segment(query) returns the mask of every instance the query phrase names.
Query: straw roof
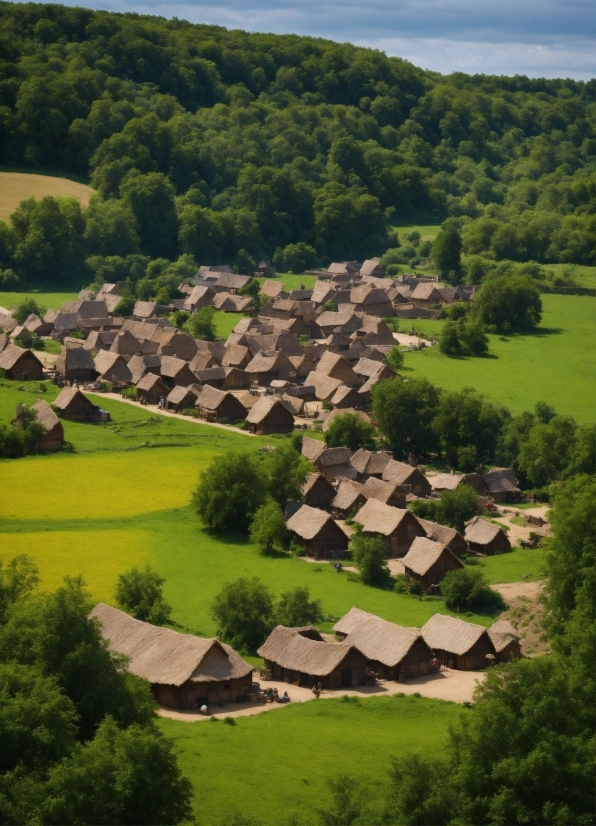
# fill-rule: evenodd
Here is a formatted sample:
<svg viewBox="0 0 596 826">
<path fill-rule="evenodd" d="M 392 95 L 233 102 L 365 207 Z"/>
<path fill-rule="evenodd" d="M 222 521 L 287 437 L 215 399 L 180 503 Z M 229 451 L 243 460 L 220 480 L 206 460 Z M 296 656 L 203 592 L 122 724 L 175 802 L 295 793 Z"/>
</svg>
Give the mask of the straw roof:
<svg viewBox="0 0 596 826">
<path fill-rule="evenodd" d="M 386 504 L 396 491 L 403 495 L 402 489 L 398 486 L 372 476 L 370 476 L 363 485 L 363 492 L 367 499 L 375 499 Z"/>
<path fill-rule="evenodd" d="M 182 386 L 176 385 L 170 392 L 167 397 L 167 402 L 173 404 L 179 404 L 186 400 L 190 400 L 190 406 L 193 406 L 198 396 L 198 390 L 194 385 L 188 386 Z"/>
<path fill-rule="evenodd" d="M 35 354 L 26 349 L 10 343 L 0 353 L 0 369 L 12 369 L 23 355 L 30 353 L 34 359 L 38 361 L 41 368 L 43 366 Z"/>
<path fill-rule="evenodd" d="M 74 347 L 65 347 L 59 356 L 56 362 L 56 368 L 59 372 L 63 372 L 67 370 L 87 370 L 93 373 L 97 368 L 90 351 L 85 349 L 81 346 L 76 346 Z"/>
<path fill-rule="evenodd" d="M 161 361 L 161 375 L 166 377 L 175 378 L 183 369 L 187 367 L 187 362 L 173 356 L 162 356 Z"/>
<path fill-rule="evenodd" d="M 271 633 L 263 645 L 259 648 L 257 653 L 266 660 L 272 661 L 284 668 L 315 676 L 326 676 L 335 670 L 352 650 L 354 646 L 343 643 L 330 643 L 310 639 L 300 633 L 301 629 L 289 628 L 279 625 Z"/>
<path fill-rule="evenodd" d="M 58 425 L 62 430 L 62 425 L 59 418 L 46 401 L 39 399 L 32 405 L 32 410 L 34 410 L 36 414 L 36 419 L 49 433 Z"/>
<path fill-rule="evenodd" d="M 322 510 L 305 505 L 302 505 L 299 509 L 286 523 L 286 527 L 295 533 L 304 540 L 311 540 L 315 538 L 329 521 L 334 522 L 333 518 L 329 514 Z"/>
<path fill-rule="evenodd" d="M 354 519 L 362 525 L 363 532 L 372 533 L 377 533 L 386 536 L 392 535 L 404 518 L 413 516 L 409 510 L 392 507 L 372 498 L 367 500 Z"/>
<path fill-rule="evenodd" d="M 433 489 L 441 491 L 444 490 L 455 490 L 462 480 L 463 476 L 454 474 L 438 473 L 433 476 L 429 477 L 429 481 Z"/>
<path fill-rule="evenodd" d="M 405 463 L 391 459 L 387 464 L 383 472 L 383 480 L 398 484 L 408 483 L 406 482 L 417 469 Z"/>
<path fill-rule="evenodd" d="M 385 451 L 371 451 L 361 448 L 353 454 L 351 458 L 351 465 L 361 474 L 373 475 L 374 474 L 382 474 L 391 457 L 389 453 Z"/>
<path fill-rule="evenodd" d="M 517 484 L 517 480 L 512 470 L 507 468 L 493 468 L 482 476 L 488 486 L 489 492 L 494 493 L 508 492 L 519 493 L 519 488 Z"/>
<path fill-rule="evenodd" d="M 411 296 L 413 300 L 430 300 L 436 291 L 437 296 L 440 300 L 440 295 L 434 283 L 421 283 L 416 286 Z"/>
<path fill-rule="evenodd" d="M 498 526 L 476 515 L 466 527 L 465 538 L 467 542 L 483 545 L 488 545 L 496 538 L 499 533 L 503 533 L 502 529 Z"/>
<path fill-rule="evenodd" d="M 363 486 L 357 482 L 347 479 L 343 479 L 340 483 L 336 494 L 331 503 L 331 507 L 341 511 L 350 511 L 359 501 L 365 501 L 366 498 L 363 491 Z"/>
<path fill-rule="evenodd" d="M 443 553 L 447 553 L 457 561 L 460 567 L 464 566 L 451 551 L 442 544 L 434 541 L 425 537 L 416 537 L 413 542 L 407 554 L 402 560 L 404 567 L 410 570 L 414 573 L 420 576 L 425 576 L 435 563 L 439 560 Z"/>
<path fill-rule="evenodd" d="M 305 435 L 302 440 L 301 454 L 311 461 L 316 461 L 326 449 L 325 443 L 319 440 L 311 438 Z"/>
<path fill-rule="evenodd" d="M 209 385 L 205 385 L 202 389 L 196 401 L 196 406 L 203 409 L 216 411 L 226 398 L 228 394 L 226 392 Z"/>
<path fill-rule="evenodd" d="M 333 488 L 330 482 L 318 472 L 312 472 L 314 473 L 309 473 L 301 489 L 302 494 L 305 496 L 311 491 L 316 484 L 323 484 L 328 490 L 333 491 Z"/>
<path fill-rule="evenodd" d="M 246 420 L 250 424 L 258 424 L 264 420 L 273 410 L 277 406 L 282 406 L 293 418 L 293 412 L 280 397 L 274 395 L 272 396 L 263 396 L 253 405 L 248 414 Z"/>
<path fill-rule="evenodd" d="M 333 467 L 339 465 L 350 465 L 350 451 L 344 447 L 337 447 L 335 448 L 327 448 L 318 458 L 317 464 L 323 467 Z"/>
<path fill-rule="evenodd" d="M 364 611 L 356 607 L 352 607 L 348 613 L 333 627 L 335 632 L 346 635 L 344 644 L 353 645 L 364 654 L 367 659 L 379 662 L 388 667 L 393 667 L 400 663 L 410 650 L 412 646 L 421 636 L 420 630 L 416 628 L 406 627 L 389 622 L 375 615 Z"/>
<path fill-rule="evenodd" d="M 64 387 L 59 394 L 53 403 L 54 406 L 63 411 L 66 410 L 73 400 L 80 396 L 86 402 L 93 407 L 99 410 L 99 408 L 90 401 L 78 388 L 72 387 Z"/>
<path fill-rule="evenodd" d="M 380 266 L 380 259 L 376 258 L 374 259 L 368 259 L 364 261 L 360 270 L 360 275 L 364 277 L 376 276 L 377 274 L 381 274 L 384 272 Z"/>
<path fill-rule="evenodd" d="M 487 631 L 483 626 L 466 622 L 460 619 L 436 613 L 421 629 L 424 640 L 434 650 L 441 650 L 461 656 L 467 653 Z"/>
<path fill-rule="evenodd" d="M 446 546 L 457 536 L 462 536 L 456 529 L 417 517 L 419 521 L 426 533 L 427 537 Z"/>
<path fill-rule="evenodd" d="M 514 640 L 519 640 L 521 636 L 520 632 L 516 629 L 506 620 L 500 620 L 495 623 L 488 629 L 488 633 L 497 653 L 499 653 L 503 650 Z"/>
<path fill-rule="evenodd" d="M 99 620 L 103 637 L 108 641 L 110 650 L 129 656 L 129 670 L 152 683 L 179 686 L 188 680 L 195 682 L 212 682 L 241 678 L 252 672 L 252 666 L 247 663 L 230 647 L 215 639 L 201 638 L 152 625 L 135 619 L 112 607 L 99 602 L 89 615 Z"/>
<path fill-rule="evenodd" d="M 125 361 L 122 356 L 115 352 L 100 350 L 98 352 L 94 362 L 95 367 L 94 369 L 101 375 L 103 375 L 118 365 L 119 371 L 126 380 L 130 380 L 130 372 Z"/>
<path fill-rule="evenodd" d="M 138 390 L 145 391 L 149 391 L 153 389 L 160 384 L 164 391 L 167 391 L 167 387 L 159 375 L 152 373 L 146 373 L 139 381 L 136 385 Z"/>
<path fill-rule="evenodd" d="M 287 374 L 293 372 L 293 366 L 286 355 L 284 353 L 275 351 L 266 351 L 260 350 L 254 357 L 245 367 L 246 372 L 253 374 L 277 372 L 284 372 Z"/>
<path fill-rule="evenodd" d="M 305 386 L 310 386 L 314 388 L 314 394 L 319 401 L 326 401 L 330 400 L 337 390 L 342 384 L 341 380 L 323 374 L 317 371 L 311 371 L 305 379 Z"/>
</svg>

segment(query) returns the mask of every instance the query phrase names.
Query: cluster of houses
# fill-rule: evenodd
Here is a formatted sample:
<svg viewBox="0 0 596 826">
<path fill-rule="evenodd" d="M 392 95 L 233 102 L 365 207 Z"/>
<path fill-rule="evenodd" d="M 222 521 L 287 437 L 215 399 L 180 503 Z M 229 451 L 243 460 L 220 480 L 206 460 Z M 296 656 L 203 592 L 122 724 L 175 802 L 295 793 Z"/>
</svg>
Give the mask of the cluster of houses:
<svg viewBox="0 0 596 826">
<path fill-rule="evenodd" d="M 208 421 L 245 423 L 250 432 L 264 434 L 290 432 L 303 416 L 320 415 L 321 404 L 332 411 L 358 411 L 364 418 L 374 384 L 394 375 L 384 359 L 396 342 L 385 320 L 397 315 L 433 313 L 428 308 L 473 299 L 474 287 L 440 288 L 436 279 L 401 276 L 397 279 L 386 279 L 376 259 L 359 265 L 355 262 L 332 264 L 326 272 L 319 272 L 314 288 L 285 291 L 283 283 L 267 278 L 260 291 L 266 300 L 256 315 L 254 298 L 238 294 L 252 281 L 250 276 L 233 274 L 228 266 L 200 267 L 193 283 L 179 285 L 183 297 L 166 306 L 146 301 L 137 301 L 129 318 L 115 314 L 122 300 L 123 283 L 104 284 L 97 294 L 82 289 L 76 301 L 65 302 L 60 310 L 48 310 L 42 319 L 33 313 L 20 326 L 8 311 L 0 311 L 0 368 L 8 378 L 21 381 L 41 379 L 45 374 L 59 383 L 114 389 L 135 388 L 136 399 L 143 404 L 160 404 L 176 412 L 193 410 Z M 226 312 L 254 313 L 240 319 L 225 343 L 199 340 L 177 329 L 165 316 L 178 308 L 194 313 L 207 306 Z M 49 372 L 27 344 L 32 336 L 48 336 L 61 342 L 63 350 Z"/>
<path fill-rule="evenodd" d="M 519 633 L 506 621 L 499 621 L 489 628 L 437 613 L 421 628 L 403 627 L 354 607 L 334 627 L 335 636 L 323 635 L 314 627 L 291 628 L 280 626 L 275 627 L 258 652 L 263 659 L 270 678 L 306 688 L 321 685 L 326 691 L 364 684 L 372 670 L 378 679 L 396 681 L 428 675 L 440 665 L 461 670 L 476 670 L 520 656 Z M 246 700 L 253 696 L 253 668 L 232 648 L 216 639 L 201 638 L 152 625 L 135 619 L 115 608 L 100 603 L 91 611 L 112 651 L 128 656 L 129 670 L 150 683 L 156 701 L 161 705 L 178 709 L 193 709 Z"/>
</svg>

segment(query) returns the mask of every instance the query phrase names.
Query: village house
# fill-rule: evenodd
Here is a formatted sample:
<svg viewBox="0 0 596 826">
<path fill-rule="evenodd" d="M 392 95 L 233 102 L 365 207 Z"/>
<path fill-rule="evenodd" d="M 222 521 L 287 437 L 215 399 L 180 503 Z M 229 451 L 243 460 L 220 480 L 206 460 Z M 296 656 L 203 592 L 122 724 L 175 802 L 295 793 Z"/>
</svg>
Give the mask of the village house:
<svg viewBox="0 0 596 826">
<path fill-rule="evenodd" d="M 195 407 L 196 401 L 198 397 L 199 390 L 195 385 L 189 386 L 176 386 L 169 392 L 166 398 L 167 409 L 179 413 L 184 410 L 189 410 Z"/>
<path fill-rule="evenodd" d="M 389 622 L 373 614 L 368 613 L 356 607 L 352 607 L 349 612 L 336 623 L 333 629 L 337 637 L 346 644 L 352 644 L 367 657 L 367 666 L 375 671 L 380 678 L 397 681 L 401 672 L 406 679 L 427 675 L 431 670 L 432 651 L 417 628 L 406 627 Z"/>
<path fill-rule="evenodd" d="M 305 548 L 307 555 L 316 558 L 337 557 L 342 555 L 348 549 L 348 537 L 345 532 L 329 514 L 322 510 L 303 504 L 291 517 L 285 525 L 295 536 L 297 541 Z"/>
<path fill-rule="evenodd" d="M 85 422 L 102 421 L 102 416 L 101 409 L 90 401 L 80 390 L 74 387 L 64 387 L 52 404 L 59 410 L 60 417 L 67 420 L 81 422 Z M 110 414 L 106 413 L 106 421 Z"/>
<path fill-rule="evenodd" d="M 421 283 L 416 286 L 411 295 L 411 300 L 415 307 L 421 307 L 426 308 L 434 306 L 442 305 L 444 300 L 435 283 Z"/>
<path fill-rule="evenodd" d="M 354 408 L 359 408 L 363 405 L 364 401 L 355 389 L 341 384 L 335 391 L 329 400 L 333 407 L 345 411 Z"/>
<path fill-rule="evenodd" d="M 435 654 L 447 667 L 462 670 L 481 670 L 495 662 L 495 648 L 485 627 L 437 613 L 421 628 L 423 638 Z"/>
<path fill-rule="evenodd" d="M 221 364 L 225 367 L 236 367 L 241 369 L 245 368 L 251 359 L 250 350 L 245 346 L 237 344 L 231 344 L 226 347 L 225 353 Z"/>
<path fill-rule="evenodd" d="M 367 671 L 365 656 L 356 648 L 349 644 L 324 642 L 316 628 L 287 628 L 283 626 L 277 626 L 257 652 L 265 661 L 265 666 L 271 673 L 272 679 L 283 680 L 295 685 L 310 688 L 320 682 L 325 690 L 338 689 L 364 683 Z"/>
<path fill-rule="evenodd" d="M 260 293 L 266 297 L 272 299 L 279 297 L 281 297 L 284 292 L 284 287 L 283 283 L 272 280 L 265 280 L 260 288 Z"/>
<path fill-rule="evenodd" d="M 301 489 L 302 495 L 304 500 L 304 504 L 314 508 L 328 508 L 335 497 L 336 493 L 335 489 L 326 478 L 317 472 L 308 475 Z"/>
<path fill-rule="evenodd" d="M 469 546 L 470 550 L 487 555 L 494 555 L 509 552 L 511 549 L 511 544 L 504 530 L 500 527 L 477 515 L 466 525 L 465 538 Z"/>
<path fill-rule="evenodd" d="M 31 350 L 22 348 L 10 343 L 0 353 L 0 368 L 8 379 L 20 381 L 40 380 L 43 376 L 43 364 Z"/>
<path fill-rule="evenodd" d="M 354 306 L 357 311 L 369 315 L 385 318 L 394 316 L 394 308 L 392 302 L 387 293 L 384 289 L 380 289 L 369 283 L 363 283 L 351 289 L 349 299 L 350 303 Z"/>
<path fill-rule="evenodd" d="M 101 350 L 97 354 L 95 360 L 95 369 L 100 380 L 116 384 L 127 384 L 131 382 L 132 378 L 130 371 L 124 358 L 117 353 Z"/>
<path fill-rule="evenodd" d="M 116 330 L 111 330 L 107 331 L 94 331 L 89 334 L 86 340 L 81 342 L 84 349 L 89 351 L 93 354 L 95 354 L 100 350 L 109 350 L 111 345 L 118 333 Z"/>
<path fill-rule="evenodd" d="M 407 553 L 416 537 L 425 535 L 424 529 L 410 510 L 391 507 L 374 499 L 368 499 L 353 519 L 362 526 L 362 533 L 367 536 L 381 536 L 386 540 L 388 556 L 393 557 L 402 557 Z"/>
<path fill-rule="evenodd" d="M 364 261 L 360 269 L 360 275 L 362 278 L 369 277 L 382 278 L 386 275 L 380 264 L 380 259 L 375 258 L 373 259 L 368 259 Z"/>
<path fill-rule="evenodd" d="M 274 380 L 288 380 L 294 372 L 294 368 L 288 357 L 283 352 L 269 351 L 261 351 L 246 365 L 245 370 L 253 381 L 260 386 L 268 386 Z"/>
<path fill-rule="evenodd" d="M 189 386 L 196 383 L 197 378 L 190 369 L 188 363 L 181 359 L 171 356 L 161 356 L 161 377 L 169 389 L 173 389 L 174 386 Z"/>
<path fill-rule="evenodd" d="M 439 585 L 447 573 L 453 570 L 462 569 L 464 565 L 446 546 L 425 537 L 416 537 L 406 555 L 402 560 L 405 569 L 406 577 L 413 579 L 421 583 L 426 591 L 432 586 Z"/>
<path fill-rule="evenodd" d="M 149 682 L 156 701 L 163 706 L 183 710 L 243 700 L 252 685 L 252 666 L 247 663 L 229 646 L 216 639 L 202 638 L 143 622 L 100 602 L 90 613 L 99 623 L 101 632 L 111 651 L 128 656 L 128 671 Z"/>
<path fill-rule="evenodd" d="M 194 369 L 193 374 L 195 377 L 195 381 L 200 385 L 209 385 L 219 389 L 223 389 L 226 376 L 226 369 L 220 366 L 214 366 L 209 368 L 199 369 Z"/>
<path fill-rule="evenodd" d="M 489 492 L 489 496 L 497 503 L 505 503 L 520 502 L 522 494 L 518 486 L 517 480 L 511 468 L 497 468 L 496 466 L 483 475 L 485 481 Z"/>
<path fill-rule="evenodd" d="M 184 301 L 183 308 L 186 311 L 192 314 L 206 306 L 213 306 L 213 301 L 215 294 L 212 288 L 208 286 L 194 286 Z"/>
<path fill-rule="evenodd" d="M 247 415 L 247 410 L 235 396 L 231 393 L 206 385 L 202 389 L 196 401 L 196 405 L 202 417 L 209 421 L 234 423 L 245 419 Z"/>
<path fill-rule="evenodd" d="M 336 495 L 331 503 L 331 508 L 333 512 L 342 516 L 348 515 L 356 508 L 362 505 L 366 502 L 366 497 L 363 491 L 363 485 L 351 480 L 345 479 L 339 483 Z"/>
<path fill-rule="evenodd" d="M 160 399 L 166 397 L 171 390 L 165 383 L 159 375 L 152 373 L 146 373 L 136 386 L 138 400 L 148 404 L 154 405 L 159 403 Z"/>
<path fill-rule="evenodd" d="M 400 486 L 409 493 L 411 493 L 419 497 L 425 497 L 430 496 L 432 488 L 430 482 L 418 468 L 391 459 L 386 466 L 382 476 L 383 480 Z"/>
<path fill-rule="evenodd" d="M 45 428 L 45 433 L 35 442 L 35 451 L 41 453 L 54 452 L 62 450 L 64 442 L 64 430 L 61 421 L 48 403 L 39 399 L 31 406 L 36 415 L 36 421 Z"/>
<path fill-rule="evenodd" d="M 453 554 L 459 558 L 464 553 L 468 552 L 468 546 L 466 541 L 460 532 L 453 528 L 437 523 L 417 517 L 420 523 L 424 529 L 427 537 L 446 546 Z"/>
<path fill-rule="evenodd" d="M 294 426 L 294 415 L 280 398 L 276 396 L 263 396 L 253 405 L 246 417 L 248 431 L 260 435 L 267 435 L 275 433 L 291 433 Z"/>
<path fill-rule="evenodd" d="M 316 464 L 316 461 L 327 448 L 325 442 L 304 435 L 302 439 L 302 444 L 301 451 L 302 455 L 314 464 Z"/>
<path fill-rule="evenodd" d="M 197 343 L 193 337 L 187 334 L 175 330 L 160 339 L 158 353 L 162 356 L 172 356 L 190 362 L 196 355 L 198 351 Z"/>
<path fill-rule="evenodd" d="M 489 627 L 488 632 L 490 638 L 495 648 L 497 662 L 502 663 L 510 662 L 511 660 L 522 656 L 520 641 L 521 635 L 507 620 L 499 620 Z"/>
<path fill-rule="evenodd" d="M 373 476 L 369 476 L 363 485 L 362 489 L 364 494 L 367 499 L 375 499 L 385 504 L 397 508 L 406 509 L 406 494 L 401 487 L 384 481 Z"/>
<path fill-rule="evenodd" d="M 85 350 L 82 346 L 70 347 L 65 346 L 56 361 L 55 368 L 62 378 L 67 381 L 87 382 L 93 380 L 96 374 L 96 367 L 90 350 Z"/>
<path fill-rule="evenodd" d="M 313 461 L 319 472 L 323 474 L 330 482 L 334 482 L 339 477 L 356 479 L 356 472 L 350 463 L 350 451 L 344 447 L 337 447 L 335 448 L 328 448 L 324 451 Z"/>
<path fill-rule="evenodd" d="M 365 481 L 370 477 L 381 478 L 386 466 L 391 459 L 391 455 L 385 451 L 371 451 L 361 448 L 352 455 L 351 460 L 352 467 L 356 469 L 359 481 Z"/>
<path fill-rule="evenodd" d="M 315 371 L 311 371 L 305 379 L 305 386 L 312 387 L 314 396 L 318 401 L 329 401 L 342 385 L 339 379 L 335 379 Z"/>
<path fill-rule="evenodd" d="M 316 368 L 317 373 L 339 381 L 342 384 L 349 387 L 354 387 L 360 384 L 359 378 L 342 355 L 338 353 L 334 353 L 327 351 L 322 357 Z"/>
</svg>

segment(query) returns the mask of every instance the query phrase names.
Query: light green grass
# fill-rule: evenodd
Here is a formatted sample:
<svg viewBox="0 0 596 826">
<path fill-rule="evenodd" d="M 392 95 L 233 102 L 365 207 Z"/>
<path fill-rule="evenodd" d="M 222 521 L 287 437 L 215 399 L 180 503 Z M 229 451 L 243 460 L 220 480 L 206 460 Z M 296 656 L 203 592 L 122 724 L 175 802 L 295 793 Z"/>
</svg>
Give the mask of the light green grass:
<svg viewBox="0 0 596 826">
<path fill-rule="evenodd" d="M 527 549 L 517 548 L 511 552 L 482 559 L 478 567 L 482 570 L 490 584 L 517 582 L 524 580 L 529 581 L 535 581 L 543 578 L 544 553 L 542 549 Z"/>
<path fill-rule="evenodd" d="M 27 298 L 34 298 L 39 305 L 48 309 L 60 309 L 65 301 L 73 301 L 77 299 L 77 293 L 48 292 L 48 293 L 32 291 L 30 292 L 0 292 L 0 305 L 8 309 L 12 309 L 20 304 Z"/>
<path fill-rule="evenodd" d="M 293 289 L 300 289 L 301 283 L 307 289 L 312 289 L 316 281 L 316 276 L 308 275 L 276 273 L 274 277 L 270 279 L 261 277 L 257 279 L 261 285 L 262 283 L 269 280 L 280 282 L 284 285 L 284 289 L 288 292 Z"/>
<path fill-rule="evenodd" d="M 570 272 L 572 278 L 579 286 L 592 289 L 596 289 L 596 267 L 571 264 L 543 264 L 542 267 L 548 271 L 560 274 L 564 271 Z"/>
<path fill-rule="evenodd" d="M 421 236 L 421 240 L 434 240 L 440 228 L 440 224 L 434 225 L 426 225 L 414 224 L 410 225 L 400 225 L 393 228 L 398 232 L 400 242 L 403 246 L 407 235 L 414 231 L 418 231 Z"/>
<path fill-rule="evenodd" d="M 446 745 L 448 726 L 455 724 L 461 716 L 469 713 L 456 704 L 414 697 L 393 696 L 384 698 L 321 700 L 268 711 L 251 717 L 237 718 L 236 725 L 206 721 L 191 724 L 162 718 L 158 726 L 174 742 L 181 768 L 193 783 L 196 815 L 200 824 L 228 824 L 236 812 L 241 812 L 247 823 L 251 817 L 267 826 L 287 823 L 308 824 L 318 821 L 317 810 L 331 807 L 331 796 L 325 780 L 343 773 L 353 778 L 366 801 L 370 821 L 381 810 L 387 789 L 391 757 L 414 751 L 430 756 L 441 752 Z"/>
<path fill-rule="evenodd" d="M 214 315 L 214 324 L 217 338 L 225 340 L 228 338 L 233 329 L 244 316 L 242 313 L 227 313 L 220 311 L 216 311 Z"/>
<path fill-rule="evenodd" d="M 596 422 L 596 299 L 588 296 L 565 296 L 546 294 L 542 296 L 544 310 L 542 324 L 535 335 L 503 337 L 490 335 L 490 358 L 451 358 L 441 354 L 437 346 L 406 354 L 404 375 L 411 377 L 426 377 L 432 382 L 449 390 L 473 387 L 493 403 L 506 406 L 514 415 L 529 410 L 539 401 L 547 401 L 561 414 L 572 415 L 580 423 Z M 443 322 L 415 320 L 400 323 L 400 327 L 405 333 L 412 323 L 416 329 L 436 335 Z"/>
</svg>

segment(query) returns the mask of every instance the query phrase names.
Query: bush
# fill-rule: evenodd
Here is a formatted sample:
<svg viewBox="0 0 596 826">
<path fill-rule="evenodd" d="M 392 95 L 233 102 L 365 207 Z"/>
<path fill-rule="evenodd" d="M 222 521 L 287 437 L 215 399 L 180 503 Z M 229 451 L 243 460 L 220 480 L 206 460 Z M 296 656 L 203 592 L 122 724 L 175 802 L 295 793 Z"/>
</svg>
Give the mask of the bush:
<svg viewBox="0 0 596 826">
<path fill-rule="evenodd" d="M 136 301 L 134 297 L 124 297 L 118 304 L 114 310 L 112 315 L 127 317 L 132 315 L 133 311 Z"/>
<path fill-rule="evenodd" d="M 135 567 L 119 576 L 115 593 L 115 598 L 119 605 L 131 612 L 136 619 L 150 622 L 156 625 L 162 625 L 168 621 L 172 610 L 171 606 L 166 603 L 163 597 L 163 586 L 166 581 L 148 566 L 142 571 Z"/>
<path fill-rule="evenodd" d="M 398 345 L 391 348 L 388 352 L 385 359 L 390 368 L 397 374 L 403 366 L 404 356 Z"/>
<path fill-rule="evenodd" d="M 351 549 L 355 563 L 360 572 L 360 579 L 364 584 L 380 588 L 389 588 L 392 583 L 391 575 L 386 563 L 386 545 L 384 540 L 379 537 L 365 537 L 361 534 L 356 534 L 351 544 Z"/>
<path fill-rule="evenodd" d="M 279 504 L 274 499 L 270 499 L 259 507 L 255 513 L 250 528 L 250 541 L 259 546 L 262 554 L 271 554 L 274 549 L 283 547 L 287 534 L 283 512 Z"/>
<path fill-rule="evenodd" d="M 308 587 L 303 586 L 281 594 L 276 611 L 277 623 L 289 627 L 297 627 L 316 624 L 324 620 L 324 616 L 320 600 L 310 600 L 310 593 Z"/>
<path fill-rule="evenodd" d="M 325 435 L 326 444 L 330 447 L 337 447 L 344 446 L 349 448 L 354 451 L 361 447 L 370 449 L 374 449 L 375 445 L 376 430 L 373 425 L 359 418 L 357 414 L 349 413 L 345 413 L 334 418 Z"/>
<path fill-rule="evenodd" d="M 481 571 L 464 568 L 447 573 L 441 584 L 441 592 L 447 606 L 451 611 L 462 610 L 469 610 L 479 613 L 486 613 L 491 614 L 505 609 L 506 605 L 502 597 L 498 592 L 491 589 L 487 580 Z"/>
<path fill-rule="evenodd" d="M 270 589 L 257 577 L 243 578 L 225 584 L 213 603 L 211 613 L 217 624 L 217 636 L 238 650 L 254 653 L 262 644 L 275 625 L 274 604 Z"/>
<path fill-rule="evenodd" d="M 183 328 L 194 338 L 207 341 L 214 341 L 216 338 L 214 323 L 215 310 L 211 307 L 203 307 L 194 315 L 189 318 Z"/>
<path fill-rule="evenodd" d="M 12 314 L 19 325 L 23 324 L 29 315 L 33 314 L 37 315 L 42 319 L 47 311 L 46 308 L 38 304 L 34 298 L 26 298 L 19 304 Z"/>
</svg>

